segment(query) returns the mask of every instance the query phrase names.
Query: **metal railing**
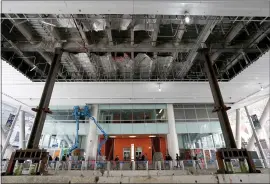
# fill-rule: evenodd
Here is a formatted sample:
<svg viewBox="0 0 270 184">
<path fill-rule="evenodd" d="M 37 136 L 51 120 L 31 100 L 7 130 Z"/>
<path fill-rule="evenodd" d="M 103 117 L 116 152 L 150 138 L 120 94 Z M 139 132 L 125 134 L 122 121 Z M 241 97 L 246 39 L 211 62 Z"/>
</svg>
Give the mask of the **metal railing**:
<svg viewBox="0 0 270 184">
<path fill-rule="evenodd" d="M 49 161 L 46 165 L 46 169 L 48 172 L 55 171 L 55 173 L 58 171 L 73 171 L 71 170 L 92 171 L 99 170 L 114 171 L 137 170 L 188 170 L 192 169 L 203 170 L 218 170 L 219 168 L 216 160 L 207 160 L 209 161 L 201 160 L 182 160 L 176 161 L 178 160 L 164 161 L 99 161 L 92 160 L 88 161 Z M 29 162 L 27 163 L 21 163 L 21 175 L 29 175 L 30 171 L 31 163 Z M 231 162 L 233 167 L 234 172 L 242 172 L 240 165 L 238 160 L 232 158 Z M 264 163 L 262 159 L 254 159 L 254 161 L 256 168 L 265 168 Z M 7 168 L 9 161 L 3 159 L 1 167 L 1 173 L 5 172 Z"/>
</svg>

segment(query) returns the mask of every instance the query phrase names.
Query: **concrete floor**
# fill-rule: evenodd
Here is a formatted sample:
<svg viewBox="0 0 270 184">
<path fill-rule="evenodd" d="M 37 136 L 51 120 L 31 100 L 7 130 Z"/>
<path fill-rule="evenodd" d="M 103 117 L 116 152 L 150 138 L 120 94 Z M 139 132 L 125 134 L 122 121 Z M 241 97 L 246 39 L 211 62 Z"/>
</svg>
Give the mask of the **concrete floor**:
<svg viewBox="0 0 270 184">
<path fill-rule="evenodd" d="M 203 172 L 199 173 L 193 173 L 182 171 L 117 171 L 110 171 L 109 174 L 106 170 L 102 177 L 100 171 L 59 171 L 53 175 L 43 176 L 2 176 L 2 183 L 270 183 L 269 174 L 270 170 L 263 170 L 263 173 L 253 174 L 225 174 L 227 175 Z"/>
</svg>

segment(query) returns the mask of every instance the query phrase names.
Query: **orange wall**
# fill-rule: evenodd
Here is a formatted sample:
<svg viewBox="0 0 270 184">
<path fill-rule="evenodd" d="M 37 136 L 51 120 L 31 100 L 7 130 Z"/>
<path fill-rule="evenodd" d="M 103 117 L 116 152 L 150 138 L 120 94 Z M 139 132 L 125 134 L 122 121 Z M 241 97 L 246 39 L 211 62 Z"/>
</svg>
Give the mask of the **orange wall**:
<svg viewBox="0 0 270 184">
<path fill-rule="evenodd" d="M 151 138 L 115 138 L 114 141 L 114 150 L 113 154 L 114 158 L 118 155 L 120 160 L 124 160 L 123 149 L 124 148 L 131 148 L 131 144 L 134 144 L 134 148 L 136 151 L 136 147 L 142 147 L 142 153 L 146 155 L 148 160 L 152 160 L 152 146 Z M 167 152 L 166 139 L 162 137 L 160 139 L 160 148 L 164 158 L 165 158 L 166 152 Z M 105 155 L 105 145 L 103 145 L 101 151 L 102 155 Z M 100 143 L 103 139 L 104 138 L 100 138 Z"/>
<path fill-rule="evenodd" d="M 136 150 L 136 147 L 141 147 L 142 149 L 143 154 L 145 154 L 146 155 L 148 160 L 152 160 L 152 156 L 151 139 L 149 138 L 115 138 L 114 147 L 114 158 L 117 154 L 119 156 L 120 160 L 124 160 L 123 149 L 124 148 L 131 148 L 131 144 L 134 144 L 134 150 Z M 150 150 L 149 148 L 150 146 Z"/>
</svg>

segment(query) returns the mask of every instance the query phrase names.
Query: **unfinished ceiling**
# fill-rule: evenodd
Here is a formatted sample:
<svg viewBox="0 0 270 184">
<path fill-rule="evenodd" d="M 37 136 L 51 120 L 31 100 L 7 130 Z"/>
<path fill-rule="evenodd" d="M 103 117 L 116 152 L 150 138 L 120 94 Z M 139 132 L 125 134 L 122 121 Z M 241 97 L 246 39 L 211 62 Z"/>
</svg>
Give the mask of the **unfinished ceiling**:
<svg viewBox="0 0 270 184">
<path fill-rule="evenodd" d="M 211 59 L 219 81 L 228 81 L 238 74 L 255 61 L 263 54 L 269 50 L 270 42 L 270 17 L 244 17 L 190 16 L 190 24 L 185 24 L 184 16 L 160 15 L 96 15 L 82 14 L 78 15 L 26 14 L 2 14 L 1 46 L 3 59 L 33 81 L 41 82 L 46 80 L 53 56 L 55 45 L 61 43 L 64 51 L 61 61 L 61 67 L 58 73 L 57 82 L 94 81 L 203 81 L 207 80 L 203 67 L 203 62 L 198 51 L 201 47 L 207 46 L 210 50 Z"/>
</svg>

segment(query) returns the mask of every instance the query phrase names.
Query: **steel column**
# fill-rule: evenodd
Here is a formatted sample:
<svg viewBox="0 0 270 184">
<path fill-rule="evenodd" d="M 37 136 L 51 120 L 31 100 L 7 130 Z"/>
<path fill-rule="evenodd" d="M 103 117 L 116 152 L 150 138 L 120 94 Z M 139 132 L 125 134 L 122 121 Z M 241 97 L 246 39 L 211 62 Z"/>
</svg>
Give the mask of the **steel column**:
<svg viewBox="0 0 270 184">
<path fill-rule="evenodd" d="M 224 103 L 217 79 L 215 75 L 211 60 L 210 59 L 209 53 L 209 49 L 203 49 L 202 51 L 205 61 L 205 65 L 204 63 L 206 73 L 208 78 L 211 90 L 215 105 L 215 107 L 214 111 L 216 111 L 217 112 L 221 127 L 225 143 L 227 148 L 237 148 L 236 144 L 231 127 L 228 117 L 227 113 L 226 112 L 229 108 L 226 107 Z"/>
<path fill-rule="evenodd" d="M 56 48 L 53 60 L 48 75 L 43 91 L 35 119 L 33 126 L 28 143 L 27 148 L 30 149 L 37 149 L 38 147 L 42 132 L 44 125 L 47 111 L 48 113 L 48 108 L 53 90 L 58 71 L 59 70 L 61 57 L 63 52 L 61 48 Z"/>
</svg>

